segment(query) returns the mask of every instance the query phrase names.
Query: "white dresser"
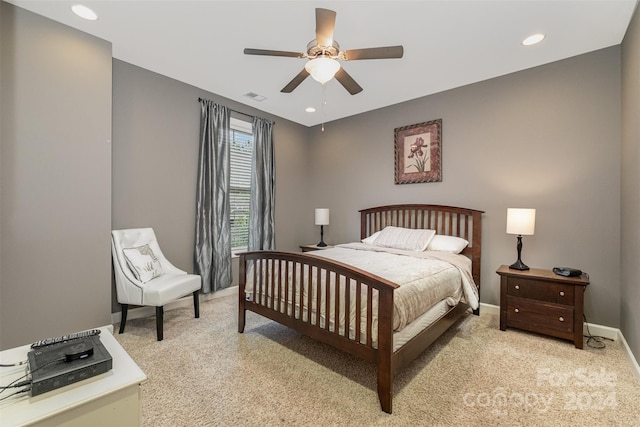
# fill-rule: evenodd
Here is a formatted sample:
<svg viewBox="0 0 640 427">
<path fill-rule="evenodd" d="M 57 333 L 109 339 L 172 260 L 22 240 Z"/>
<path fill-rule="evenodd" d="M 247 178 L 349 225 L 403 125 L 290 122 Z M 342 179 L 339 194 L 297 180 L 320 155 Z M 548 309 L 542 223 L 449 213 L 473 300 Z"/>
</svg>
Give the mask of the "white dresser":
<svg viewBox="0 0 640 427">
<path fill-rule="evenodd" d="M 112 369 L 105 373 L 56 390 L 32 397 L 27 393 L 0 401 L 0 427 L 33 426 L 54 426 L 58 427 L 85 426 L 99 427 L 126 426 L 141 426 L 141 385 L 147 377 L 111 334 L 112 327 L 101 327 L 100 340 L 112 357 Z M 27 345 L 0 352 L 0 364 L 12 364 L 26 359 L 31 346 Z M 25 365 L 14 367 L 0 367 L 0 385 L 6 385 L 25 373 Z M 12 393 L 16 390 L 7 390 L 0 394 L 0 398 Z"/>
</svg>

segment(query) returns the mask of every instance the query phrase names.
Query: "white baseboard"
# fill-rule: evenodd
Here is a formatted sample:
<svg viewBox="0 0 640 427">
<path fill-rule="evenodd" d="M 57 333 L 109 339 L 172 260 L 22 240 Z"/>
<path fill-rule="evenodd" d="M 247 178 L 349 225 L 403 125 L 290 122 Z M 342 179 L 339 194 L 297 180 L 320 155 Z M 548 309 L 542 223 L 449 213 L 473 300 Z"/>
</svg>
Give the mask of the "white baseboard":
<svg viewBox="0 0 640 427">
<path fill-rule="evenodd" d="M 637 380 L 640 381 L 640 367 L 629 346 L 621 331 L 618 330 L 619 336 L 621 343 L 625 349 L 630 362 L 635 373 L 636 377 Z"/>
<path fill-rule="evenodd" d="M 127 315 L 127 320 L 155 316 L 155 307 L 146 306 L 128 310 Z M 207 294 L 200 294 L 200 301 L 204 302 L 223 297 L 235 294 L 238 292 L 238 286 L 234 286 L 215 292 Z M 163 306 L 165 311 L 181 307 L 192 306 L 193 302 L 193 296 L 189 295 Z M 111 321 L 113 325 L 121 322 L 121 312 L 111 313 Z"/>
<path fill-rule="evenodd" d="M 623 346 L 637 378 L 640 381 L 640 366 L 627 343 L 620 329 L 586 322 L 583 325 L 583 333 L 586 335 L 599 336 L 613 340 L 619 340 Z M 483 314 L 495 315 L 500 316 L 500 306 L 490 304 L 480 303 L 480 313 Z"/>
<path fill-rule="evenodd" d="M 495 315 L 499 316 L 500 314 L 500 307 L 496 305 L 488 304 L 484 303 L 480 303 L 480 313 L 483 314 Z"/>
<path fill-rule="evenodd" d="M 615 341 L 618 340 L 621 335 L 621 333 L 619 329 L 601 325 L 590 323 L 585 322 L 583 325 L 583 335 L 599 336 L 610 339 Z"/>
</svg>

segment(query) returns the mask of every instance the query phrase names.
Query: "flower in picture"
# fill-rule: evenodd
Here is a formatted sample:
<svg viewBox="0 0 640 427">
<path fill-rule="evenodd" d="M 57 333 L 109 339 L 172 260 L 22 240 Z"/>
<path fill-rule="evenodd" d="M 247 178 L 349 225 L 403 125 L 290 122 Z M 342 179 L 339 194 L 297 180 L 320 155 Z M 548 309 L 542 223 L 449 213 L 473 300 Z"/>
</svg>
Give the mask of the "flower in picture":
<svg viewBox="0 0 640 427">
<path fill-rule="evenodd" d="M 424 153 L 428 153 L 427 145 L 422 137 L 417 137 L 415 141 L 411 144 L 410 149 L 410 153 L 408 156 L 409 159 L 415 159 L 415 164 L 411 164 L 406 168 L 415 167 L 418 172 L 424 172 L 426 164 L 429 160 L 429 155 Z"/>
</svg>

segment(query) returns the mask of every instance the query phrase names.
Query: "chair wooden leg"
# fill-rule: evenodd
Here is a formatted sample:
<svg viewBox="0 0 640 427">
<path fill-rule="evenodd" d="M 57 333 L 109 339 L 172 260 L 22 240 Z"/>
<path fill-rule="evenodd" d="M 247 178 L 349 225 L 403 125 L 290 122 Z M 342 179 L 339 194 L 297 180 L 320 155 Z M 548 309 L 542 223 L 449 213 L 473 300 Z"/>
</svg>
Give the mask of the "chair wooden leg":
<svg viewBox="0 0 640 427">
<path fill-rule="evenodd" d="M 128 304 L 121 304 L 121 319 L 119 331 L 119 334 L 122 334 L 124 332 L 127 316 L 128 308 Z"/>
<path fill-rule="evenodd" d="M 162 341 L 163 339 L 163 306 L 158 306 L 160 307 L 156 307 L 156 316 L 157 336 L 157 341 Z"/>
<path fill-rule="evenodd" d="M 195 318 L 199 318 L 200 317 L 199 300 L 199 291 L 194 291 L 193 294 L 194 304 Z"/>
</svg>

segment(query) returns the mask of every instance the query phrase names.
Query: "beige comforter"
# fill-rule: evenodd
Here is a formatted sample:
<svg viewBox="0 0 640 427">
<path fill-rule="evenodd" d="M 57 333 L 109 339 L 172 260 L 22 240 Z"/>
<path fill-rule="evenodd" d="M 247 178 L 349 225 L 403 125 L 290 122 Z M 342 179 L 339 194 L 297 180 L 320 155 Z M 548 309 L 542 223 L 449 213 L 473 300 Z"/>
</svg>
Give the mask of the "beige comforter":
<svg viewBox="0 0 640 427">
<path fill-rule="evenodd" d="M 393 329 L 398 332 L 438 302 L 446 299 L 451 306 L 456 305 L 462 297 L 473 309 L 478 308 L 478 293 L 471 274 L 471 262 L 466 256 L 440 252 L 429 251 L 421 252 L 405 251 L 378 247 L 362 243 L 351 243 L 320 251 L 313 252 L 312 255 L 342 262 L 369 272 L 398 284 L 399 288 L 394 293 Z M 247 283 L 246 291 L 252 298 L 253 288 L 251 283 Z M 320 307 L 323 323 L 325 318 L 324 308 Z M 340 330 L 345 319 L 339 318 Z M 374 326 L 377 331 L 377 319 L 374 319 Z M 297 311 L 302 309 L 294 302 Z M 307 307 L 302 307 L 303 312 L 307 312 Z M 336 319 L 330 319 L 331 324 Z M 375 307 L 377 301 L 373 301 Z M 352 312 L 352 318 L 356 314 Z"/>
<path fill-rule="evenodd" d="M 451 306 L 457 304 L 461 297 L 474 309 L 478 307 L 478 293 L 471 274 L 471 261 L 465 256 L 445 252 L 427 251 L 423 252 L 407 251 L 379 247 L 362 243 L 350 243 L 337 246 L 331 249 L 316 252 L 312 254 L 345 263 L 364 270 L 396 283 L 400 286 L 394 293 L 394 330 L 401 330 L 408 324 L 441 300 L 449 298 Z"/>
</svg>

